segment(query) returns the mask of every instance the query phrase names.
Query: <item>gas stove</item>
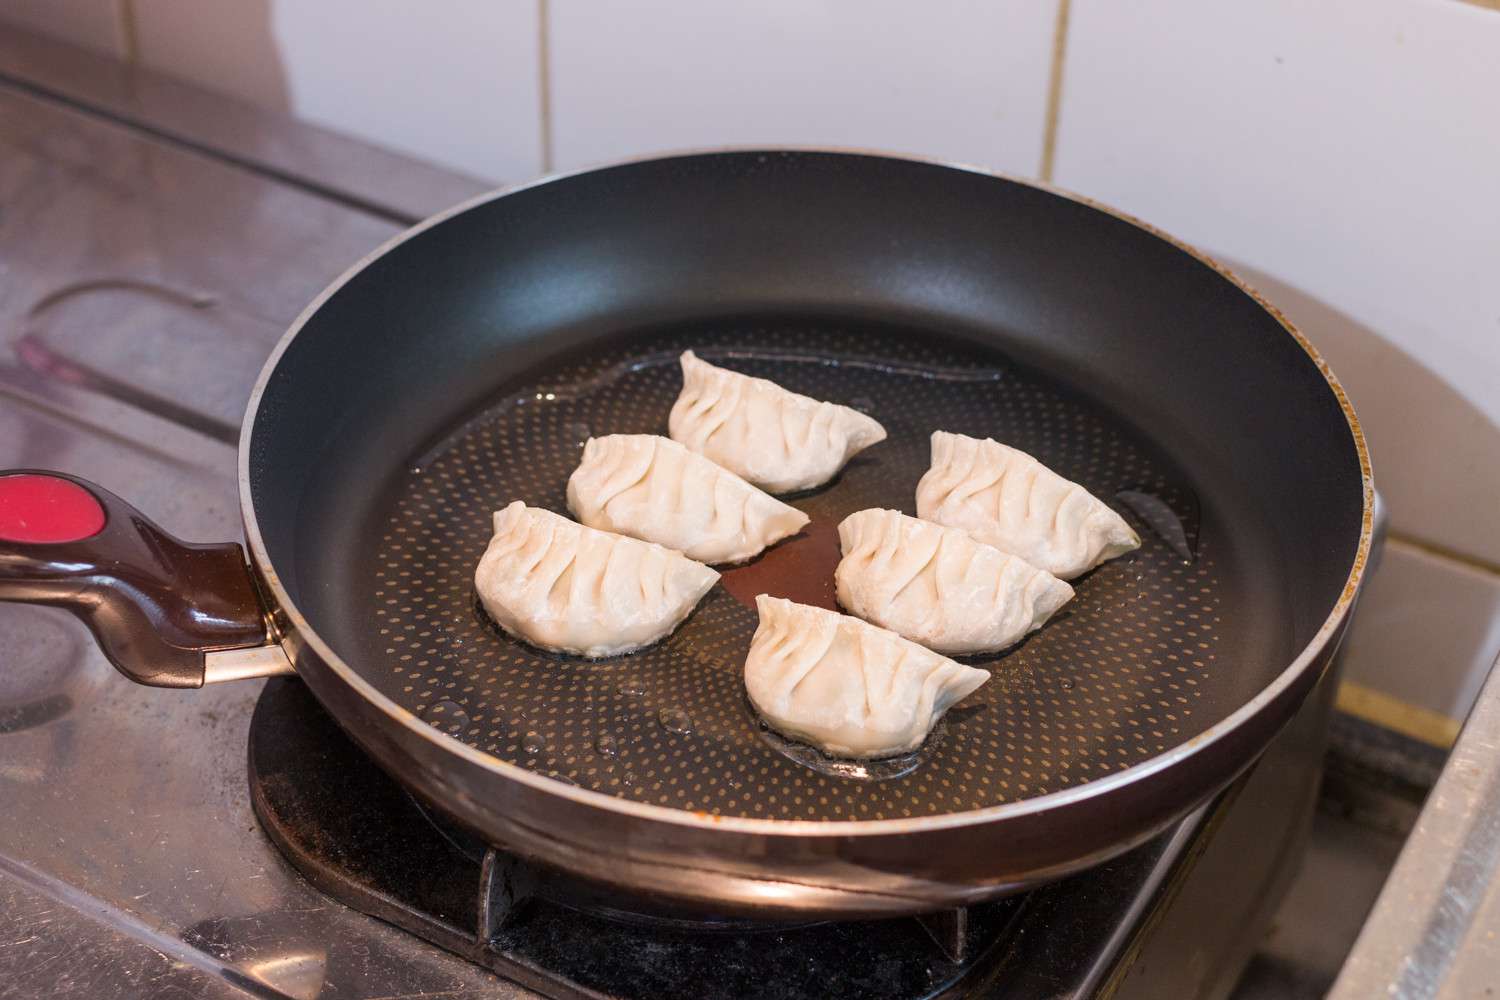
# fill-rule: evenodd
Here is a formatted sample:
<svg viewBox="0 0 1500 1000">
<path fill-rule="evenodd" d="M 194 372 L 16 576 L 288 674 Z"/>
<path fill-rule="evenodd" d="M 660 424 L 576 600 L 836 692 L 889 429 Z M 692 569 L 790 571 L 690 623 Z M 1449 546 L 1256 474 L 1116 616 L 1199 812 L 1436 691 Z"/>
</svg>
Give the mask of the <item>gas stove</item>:
<svg viewBox="0 0 1500 1000">
<path fill-rule="evenodd" d="M 1219 996 L 1231 986 L 1295 867 L 1315 796 L 1333 675 L 1255 771 L 1165 833 L 1112 862 L 1048 888 L 962 910 L 887 921 L 765 925 L 682 911 L 660 899 L 629 899 L 542 869 L 474 840 L 416 802 L 362 756 L 295 680 L 244 682 L 191 691 L 142 690 L 117 677 L 75 621 L 44 608 L 0 607 L 0 996 L 221 997 L 906 997 Z M 146 121 L 137 127 L 6 78 L 0 64 L 0 269 L 0 467 L 53 467 L 107 484 L 186 540 L 238 538 L 233 446 L 236 422 L 261 361 L 284 326 L 338 271 L 413 218 L 368 197 L 340 197 L 326 175 L 304 184 L 284 164 L 262 171 L 248 151 L 187 150 Z M 289 150 L 305 128 L 282 123 Z"/>
</svg>

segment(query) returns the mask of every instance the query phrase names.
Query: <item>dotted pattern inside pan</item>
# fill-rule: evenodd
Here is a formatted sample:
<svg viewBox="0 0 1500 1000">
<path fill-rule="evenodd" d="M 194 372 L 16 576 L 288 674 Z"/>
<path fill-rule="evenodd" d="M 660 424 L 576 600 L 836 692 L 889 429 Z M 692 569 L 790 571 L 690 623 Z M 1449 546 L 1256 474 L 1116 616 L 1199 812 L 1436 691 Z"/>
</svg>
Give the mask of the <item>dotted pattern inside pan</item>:
<svg viewBox="0 0 1500 1000">
<path fill-rule="evenodd" d="M 371 630 L 378 661 L 366 675 L 418 716 L 478 749 L 553 778 L 624 798 L 712 814 L 799 820 L 877 820 L 971 810 L 1067 788 L 1141 762 L 1182 742 L 1236 707 L 1244 689 L 1222 676 L 1234 659 L 1255 651 L 1254 624 L 1236 621 L 1225 606 L 1227 549 L 1201 531 L 1197 498 L 1183 480 L 1107 414 L 1026 373 L 932 337 L 825 326 L 718 326 L 632 338 L 622 346 L 543 372 L 434 449 L 396 485 L 380 516 L 384 528 L 365 577 L 373 582 Z M 1143 548 L 1075 582 L 1078 595 L 1059 617 L 1007 654 L 966 660 L 993 672 L 993 679 L 948 714 L 924 748 L 906 758 L 867 766 L 833 762 L 765 731 L 744 696 L 741 665 L 757 621 L 754 611 L 717 586 L 669 639 L 651 649 L 599 662 L 545 654 L 507 637 L 486 620 L 474 601 L 472 572 L 489 539 L 491 512 L 516 498 L 566 514 L 565 484 L 590 433 L 666 433 L 667 415 L 682 383 L 675 355 L 689 345 L 707 358 L 810 395 L 860 407 L 883 421 L 891 437 L 852 462 L 833 484 L 790 501 L 826 525 L 872 505 L 914 512 L 914 486 L 928 464 L 929 431 L 940 428 L 1006 440 L 1080 482 L 1127 517 L 1143 537 Z"/>
</svg>

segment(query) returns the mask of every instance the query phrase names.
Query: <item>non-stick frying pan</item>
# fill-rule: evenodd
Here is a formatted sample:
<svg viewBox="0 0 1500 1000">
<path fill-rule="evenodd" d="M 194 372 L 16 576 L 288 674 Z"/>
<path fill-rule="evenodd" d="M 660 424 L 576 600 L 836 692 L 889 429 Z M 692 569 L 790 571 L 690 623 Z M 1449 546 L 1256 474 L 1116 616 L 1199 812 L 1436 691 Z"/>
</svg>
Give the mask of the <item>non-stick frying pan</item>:
<svg viewBox="0 0 1500 1000">
<path fill-rule="evenodd" d="M 1311 689 L 1342 635 L 1369 549 L 1373 492 L 1363 440 L 1343 393 L 1311 347 L 1267 305 L 1210 259 L 1124 216 L 1028 183 L 926 162 L 837 152 L 734 151 L 647 160 L 571 175 L 475 201 L 417 227 L 356 265 L 303 314 L 274 352 L 254 391 L 242 438 L 240 484 L 250 564 L 235 546 L 183 546 L 97 486 L 38 474 L 0 477 L 0 597 L 65 605 L 86 618 L 115 664 L 140 681 L 176 686 L 294 669 L 353 738 L 415 793 L 493 843 L 593 880 L 730 914 L 883 914 L 959 905 L 1072 872 L 1138 843 L 1228 783 L 1254 760 Z M 976 660 L 994 679 L 951 712 L 916 754 L 868 765 L 832 760 L 765 730 L 747 703 L 740 675 L 761 591 L 831 606 L 838 520 L 870 505 L 910 510 L 934 428 L 1006 440 L 1088 487 L 1137 526 L 1144 547 L 1083 577 L 1067 610 L 1015 650 Z M 490 535 L 489 513 L 515 499 L 564 511 L 564 485 L 589 434 L 664 431 L 684 347 L 718 363 L 871 412 L 891 434 L 824 488 L 790 499 L 814 518 L 809 530 L 725 578 L 671 638 L 639 654 L 592 662 L 540 653 L 498 632 L 475 604 L 471 572 Z"/>
</svg>

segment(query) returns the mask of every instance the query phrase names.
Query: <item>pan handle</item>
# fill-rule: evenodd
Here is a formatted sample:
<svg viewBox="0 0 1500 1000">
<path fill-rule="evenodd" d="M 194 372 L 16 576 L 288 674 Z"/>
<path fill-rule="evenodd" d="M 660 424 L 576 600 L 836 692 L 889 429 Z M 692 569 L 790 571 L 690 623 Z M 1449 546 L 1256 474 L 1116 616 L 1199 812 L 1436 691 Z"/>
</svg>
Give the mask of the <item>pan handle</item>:
<svg viewBox="0 0 1500 1000">
<path fill-rule="evenodd" d="M 48 605 L 66 609 L 88 625 L 107 658 L 121 672 L 138 683 L 157 687 L 196 688 L 208 681 L 292 672 L 287 656 L 274 641 L 266 612 L 239 544 L 188 544 L 169 535 L 126 501 L 90 482 L 62 473 L 32 470 L 0 471 L 0 600 Z"/>
</svg>

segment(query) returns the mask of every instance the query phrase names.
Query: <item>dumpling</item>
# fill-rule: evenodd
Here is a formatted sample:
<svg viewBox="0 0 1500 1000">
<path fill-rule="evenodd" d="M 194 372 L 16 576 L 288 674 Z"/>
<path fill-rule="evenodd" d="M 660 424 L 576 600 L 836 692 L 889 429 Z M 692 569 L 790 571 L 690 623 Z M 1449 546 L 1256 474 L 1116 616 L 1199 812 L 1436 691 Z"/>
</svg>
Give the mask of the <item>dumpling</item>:
<svg viewBox="0 0 1500 1000">
<path fill-rule="evenodd" d="M 718 572 L 662 546 L 583 526 L 554 513 L 516 501 L 494 515 L 494 534 L 475 571 L 475 584 L 484 608 L 504 630 L 541 648 L 591 657 L 609 656 L 641 648 L 666 636 L 685 618 L 719 578 Z"/>
<path fill-rule="evenodd" d="M 800 530 L 810 520 L 806 514 L 762 492 L 738 476 L 667 438 L 650 435 L 612 435 L 588 440 L 580 463 L 566 486 L 568 507 L 581 522 L 591 527 L 622 533 L 682 551 L 687 557 L 706 563 L 734 563 L 749 559 L 773 543 Z"/>
<path fill-rule="evenodd" d="M 988 672 L 961 665 L 890 632 L 849 616 L 760 594 L 756 599 L 760 621 L 745 662 L 745 683 L 751 702 L 769 725 L 784 734 L 814 744 L 831 755 L 854 758 L 877 758 L 903 753 L 919 746 L 945 711 L 990 679 Z"/>
<path fill-rule="evenodd" d="M 886 438 L 886 431 L 877 421 L 853 409 L 790 392 L 772 382 L 720 368 L 698 359 L 691 350 L 680 355 L 685 384 L 668 417 L 670 437 L 770 493 L 785 493 L 819 486 L 834 477 L 854 454 Z"/>
<path fill-rule="evenodd" d="M 965 531 L 981 542 L 1014 555 L 1062 579 L 1073 579 L 1104 562 L 1139 547 L 1140 539 L 1123 518 L 1081 486 L 1054 473 L 1030 455 L 997 442 L 937 430 L 931 437 L 931 465 L 918 484 L 916 498 L 918 518 Z"/>
<path fill-rule="evenodd" d="M 977 541 L 963 531 L 912 518 L 894 510 L 869 509 L 850 515 L 838 526 L 843 557 L 835 572 L 838 601 L 849 612 L 941 653 L 957 656 L 1006 648 L 1040 626 L 1074 595 L 1072 586 L 1020 559 Z"/>
</svg>

